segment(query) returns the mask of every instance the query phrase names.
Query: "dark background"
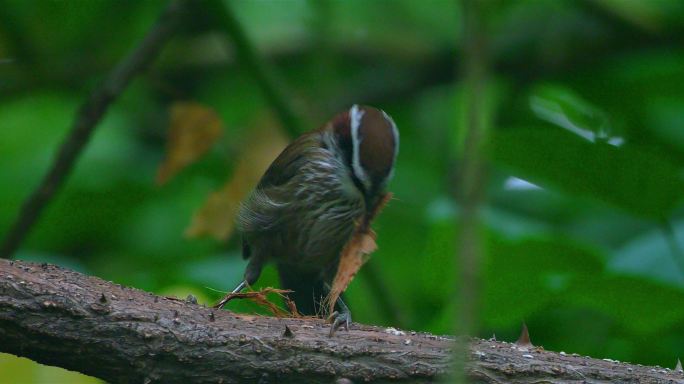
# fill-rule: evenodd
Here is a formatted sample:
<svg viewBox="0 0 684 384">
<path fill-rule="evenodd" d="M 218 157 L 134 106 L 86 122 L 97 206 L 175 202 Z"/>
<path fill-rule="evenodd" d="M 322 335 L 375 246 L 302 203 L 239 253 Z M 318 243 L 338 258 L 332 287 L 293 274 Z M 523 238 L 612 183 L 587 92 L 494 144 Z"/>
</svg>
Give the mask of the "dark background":
<svg viewBox="0 0 684 384">
<path fill-rule="evenodd" d="M 626 1 L 614 0 L 489 1 L 482 12 L 486 79 L 480 105 L 486 133 L 484 147 L 486 187 L 481 215 L 483 252 L 478 336 L 513 341 L 525 320 L 534 343 L 551 350 L 671 367 L 684 355 L 684 143 L 684 2 L 677 0 Z M 236 58 L 231 39 L 196 9 L 190 22 L 162 53 L 160 58 L 115 101 L 60 194 L 54 199 L 17 254 L 18 259 L 50 262 L 156 293 L 184 297 L 190 292 L 209 305 L 240 280 L 244 266 L 235 235 L 224 241 L 211 237 L 189 238 L 184 233 L 210 193 L 230 183 L 235 195 L 224 202 L 234 205 L 260 171 L 252 162 L 268 163 L 278 152 L 250 152 L 257 145 L 276 140 L 282 129 L 248 70 Z M 454 192 L 464 142 L 466 89 L 463 78 L 462 9 L 457 1 L 357 1 L 236 1 L 229 5 L 306 130 L 315 127 L 355 102 L 378 106 L 393 116 L 401 133 L 401 150 L 392 189 L 396 196 L 376 222 L 379 249 L 347 291 L 355 321 L 447 334 L 454 328 L 458 220 L 461 209 Z M 26 196 L 35 188 L 70 126 L 79 105 L 125 54 L 144 36 L 165 4 L 157 1 L 4 1 L 0 1 L 0 235 L 8 230 Z M 207 153 L 162 186 L 155 184 L 157 170 L 165 156 L 171 108 L 188 100 L 215 111 L 224 127 L 223 134 Z M 0 377 L 37 382 L 76 382 L 72 375 L 0 354 Z M 274 269 L 266 269 L 259 286 L 277 286 Z M 255 311 L 248 303 L 230 303 L 231 310 Z"/>
</svg>

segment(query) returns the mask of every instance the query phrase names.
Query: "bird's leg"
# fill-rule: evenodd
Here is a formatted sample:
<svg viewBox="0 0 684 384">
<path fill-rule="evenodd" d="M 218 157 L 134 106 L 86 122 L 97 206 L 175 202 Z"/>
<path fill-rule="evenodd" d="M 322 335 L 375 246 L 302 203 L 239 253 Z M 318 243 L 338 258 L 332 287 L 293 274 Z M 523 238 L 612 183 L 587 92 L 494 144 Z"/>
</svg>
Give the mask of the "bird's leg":
<svg viewBox="0 0 684 384">
<path fill-rule="evenodd" d="M 349 331 L 349 325 L 351 324 L 352 320 L 351 312 L 341 298 L 337 298 L 337 304 L 340 309 L 333 312 L 329 317 L 329 321 L 332 323 L 330 328 L 329 337 L 332 337 L 336 331 L 338 329 L 343 326 L 345 330 Z"/>
<path fill-rule="evenodd" d="M 336 299 L 336 304 L 339 309 L 330 314 L 328 318 L 328 322 L 332 323 L 330 328 L 329 337 L 332 337 L 336 331 L 338 329 L 343 326 L 345 330 L 349 331 L 349 327 L 352 321 L 351 313 L 348 307 L 342 299 L 341 295 Z M 326 283 L 325 285 L 327 290 L 330 291 L 331 289 L 330 285 Z"/>
<path fill-rule="evenodd" d="M 255 283 L 260 275 L 263 264 L 262 262 L 254 258 L 252 258 L 245 271 L 244 280 L 239 283 L 230 293 L 226 295 L 214 307 L 220 309 L 224 307 L 234 296 L 233 295 L 240 292 L 245 288 Z"/>
<path fill-rule="evenodd" d="M 246 280 L 244 280 L 238 284 L 231 292 L 231 294 L 239 293 L 240 292 L 245 288 L 249 285 L 248 284 Z"/>
<path fill-rule="evenodd" d="M 213 307 L 221 309 L 234 297 L 233 295 L 242 291 L 248 284 L 246 280 L 243 280 L 229 293 L 224 296 L 224 297 L 219 301 L 220 302 Z"/>
</svg>

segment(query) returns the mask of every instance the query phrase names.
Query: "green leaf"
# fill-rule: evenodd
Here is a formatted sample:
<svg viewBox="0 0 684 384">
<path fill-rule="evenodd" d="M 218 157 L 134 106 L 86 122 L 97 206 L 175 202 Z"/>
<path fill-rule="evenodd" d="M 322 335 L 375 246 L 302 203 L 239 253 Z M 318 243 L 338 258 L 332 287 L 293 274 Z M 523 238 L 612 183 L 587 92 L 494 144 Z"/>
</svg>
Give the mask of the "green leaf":
<svg viewBox="0 0 684 384">
<path fill-rule="evenodd" d="M 655 136 L 662 142 L 679 150 L 684 152 L 684 100 L 673 97 L 654 97 L 646 102 L 644 107 L 646 115 L 646 128 L 652 131 Z"/>
<path fill-rule="evenodd" d="M 581 284 L 576 284 L 567 293 L 567 299 L 570 303 L 582 305 L 610 315 L 620 322 L 624 327 L 634 332 L 646 334 L 653 333 L 681 323 L 684 319 L 684 307 L 680 304 L 684 302 L 684 290 L 644 280 L 636 277 L 618 276 L 597 276 L 596 278 L 583 280 Z"/>
<path fill-rule="evenodd" d="M 599 109 L 568 88 L 556 85 L 542 85 L 535 88 L 530 98 L 530 105 L 533 111 L 540 119 L 545 120 L 568 130 L 594 143 L 598 139 L 606 139 L 611 130 L 607 115 Z"/>
<path fill-rule="evenodd" d="M 483 299 L 483 318 L 490 327 L 502 327 L 518 323 L 544 307 L 557 300 L 568 292 L 570 287 L 593 279 L 601 273 L 604 269 L 600 256 L 593 250 L 581 247 L 567 240 L 550 238 L 548 239 L 528 240 L 516 242 L 493 240 L 488 243 L 489 258 L 486 265 L 484 279 L 485 283 Z"/>
<path fill-rule="evenodd" d="M 613 254 L 608 266 L 610 270 L 658 281 L 676 287 L 684 288 L 684 275 L 678 266 L 676 258 L 681 256 L 673 253 L 668 243 L 667 234 L 662 228 L 651 227 L 633 237 Z M 681 246 L 684 242 L 684 222 L 680 221 L 672 224 L 675 235 L 675 241 Z"/>
<path fill-rule="evenodd" d="M 567 132 L 547 127 L 512 129 L 497 132 L 491 136 L 489 152 L 490 158 L 508 169 L 517 176 L 542 186 L 558 188 L 567 193 L 596 199 L 640 216 L 659 219 L 666 217 L 679 202 L 684 194 L 684 184 L 679 169 L 658 154 L 649 152 L 626 146 L 618 148 L 601 142 L 591 143 Z"/>
<path fill-rule="evenodd" d="M 649 31 L 654 31 L 659 30 L 662 26 L 665 15 L 664 3 L 652 0 L 648 1 L 603 0 L 595 0 L 594 2 L 599 6 L 630 23 Z"/>
<path fill-rule="evenodd" d="M 204 259 L 187 263 L 184 267 L 180 268 L 182 271 L 180 278 L 186 280 L 190 283 L 206 287 L 217 290 L 228 290 L 234 288 L 242 279 L 247 263 L 242 257 L 240 253 L 236 251 L 226 254 L 222 254 Z"/>
<path fill-rule="evenodd" d="M 0 375 L 2 378 L 15 383 L 40 383 L 63 384 L 96 384 L 103 383 L 101 380 L 76 372 L 53 366 L 42 365 L 26 358 L 4 353 L 0 353 Z"/>
</svg>

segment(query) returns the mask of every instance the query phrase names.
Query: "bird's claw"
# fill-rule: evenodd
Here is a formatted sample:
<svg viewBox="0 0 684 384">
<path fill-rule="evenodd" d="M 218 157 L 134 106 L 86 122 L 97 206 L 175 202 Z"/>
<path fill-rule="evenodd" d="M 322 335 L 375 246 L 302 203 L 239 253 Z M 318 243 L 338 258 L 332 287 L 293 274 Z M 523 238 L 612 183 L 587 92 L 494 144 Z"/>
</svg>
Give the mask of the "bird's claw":
<svg viewBox="0 0 684 384">
<path fill-rule="evenodd" d="M 331 323 L 331 329 L 330 327 L 329 337 L 331 337 L 335 334 L 336 330 L 343 326 L 346 331 L 349 331 L 349 327 L 352 321 L 351 314 L 349 311 L 345 311 L 339 312 L 340 311 L 335 311 L 328 317 L 327 322 Z"/>
<path fill-rule="evenodd" d="M 227 294 L 229 295 L 224 296 L 218 303 L 213 306 L 213 308 L 222 309 L 234 296 L 231 294 Z"/>
</svg>

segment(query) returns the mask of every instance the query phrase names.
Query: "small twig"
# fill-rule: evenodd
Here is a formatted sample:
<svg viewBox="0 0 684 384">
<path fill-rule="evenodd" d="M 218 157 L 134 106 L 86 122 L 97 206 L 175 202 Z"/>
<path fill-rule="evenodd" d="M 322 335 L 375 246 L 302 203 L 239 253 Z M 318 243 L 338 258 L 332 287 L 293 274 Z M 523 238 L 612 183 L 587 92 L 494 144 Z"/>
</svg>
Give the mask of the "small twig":
<svg viewBox="0 0 684 384">
<path fill-rule="evenodd" d="M 111 104 L 122 92 L 133 78 L 147 67 L 174 33 L 179 25 L 186 4 L 186 0 L 173 0 L 165 9 L 156 23 L 138 46 L 118 64 L 105 80 L 90 96 L 79 109 L 70 132 L 63 142 L 50 168 L 39 185 L 22 206 L 18 217 L 6 236 L 0 250 L 0 258 L 11 258 L 42 212 L 63 184 L 73 168 L 75 162 L 87 143 L 98 123 L 102 118 Z"/>
<path fill-rule="evenodd" d="M 244 69 L 249 72 L 261 89 L 267 101 L 272 107 L 278 116 L 285 130 L 290 137 L 298 137 L 302 132 L 301 124 L 291 104 L 284 93 L 279 90 L 283 87 L 278 85 L 273 75 L 262 58 L 257 54 L 256 50 L 230 9 L 222 0 L 208 0 L 205 5 L 210 16 L 215 18 L 218 27 L 232 38 L 237 56 L 243 65 Z"/>
</svg>

